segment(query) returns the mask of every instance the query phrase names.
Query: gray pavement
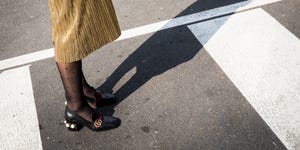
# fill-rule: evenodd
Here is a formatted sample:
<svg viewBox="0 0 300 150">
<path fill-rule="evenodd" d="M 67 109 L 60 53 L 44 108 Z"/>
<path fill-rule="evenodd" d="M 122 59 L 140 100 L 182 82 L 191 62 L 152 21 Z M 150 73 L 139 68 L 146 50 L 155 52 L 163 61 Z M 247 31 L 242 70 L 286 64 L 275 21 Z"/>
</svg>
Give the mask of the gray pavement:
<svg viewBox="0 0 300 150">
<path fill-rule="evenodd" d="M 32 63 L 30 69 L 43 149 L 47 150 L 58 149 L 209 149 L 213 150 L 217 149 L 268 150 L 282 150 L 286 148 L 275 134 L 212 58 L 186 26 L 179 26 L 173 28 L 128 39 L 114 42 L 105 46 L 87 57 L 83 61 L 84 72 L 90 84 L 104 91 L 114 91 L 119 100 L 116 105 L 103 108 L 104 113 L 118 117 L 122 120 L 121 126 L 114 130 L 103 132 L 93 132 L 85 128 L 78 132 L 71 132 L 66 129 L 63 123 L 64 101 L 64 92 L 53 57 Z M 1 60 L 46 49 L 51 48 L 50 22 L 47 1 L 31 1 L 1 0 L 0 5 L 0 55 Z M 239 0 L 232 0 L 225 2 L 218 0 L 205 0 L 201 1 L 191 0 L 182 1 L 178 0 L 150 1 L 119 0 L 114 2 L 120 25 L 123 31 L 132 28 L 203 11 L 239 2 Z M 262 6 L 262 8 L 270 14 L 299 39 L 300 35 L 300 1 L 285 0 L 280 2 Z M 300 150 L 300 143 L 294 148 Z"/>
</svg>

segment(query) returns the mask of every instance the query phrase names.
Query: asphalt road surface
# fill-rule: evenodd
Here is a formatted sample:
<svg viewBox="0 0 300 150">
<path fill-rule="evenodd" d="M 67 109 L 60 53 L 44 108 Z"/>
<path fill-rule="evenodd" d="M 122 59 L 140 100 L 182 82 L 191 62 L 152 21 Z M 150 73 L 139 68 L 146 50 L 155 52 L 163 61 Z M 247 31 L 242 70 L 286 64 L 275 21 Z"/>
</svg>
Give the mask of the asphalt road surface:
<svg viewBox="0 0 300 150">
<path fill-rule="evenodd" d="M 67 149 L 125 149 L 132 150 L 153 149 L 254 150 L 300 150 L 300 4 L 299 0 L 256 0 L 252 1 L 232 0 L 225 1 L 219 0 L 123 0 L 113 1 L 122 31 L 122 35 L 118 40 L 103 47 L 91 54 L 83 60 L 83 67 L 88 83 L 103 91 L 113 91 L 119 100 L 115 105 L 102 108 L 104 114 L 116 116 L 122 120 L 121 126 L 113 130 L 102 132 L 93 132 L 85 128 L 77 132 L 70 132 L 65 128 L 63 114 L 65 106 L 64 90 L 54 61 L 50 30 L 50 19 L 46 0 L 33 1 L 27 0 L 1 0 L 0 5 L 0 119 L 0 149 L 34 149 L 54 150 Z"/>
</svg>

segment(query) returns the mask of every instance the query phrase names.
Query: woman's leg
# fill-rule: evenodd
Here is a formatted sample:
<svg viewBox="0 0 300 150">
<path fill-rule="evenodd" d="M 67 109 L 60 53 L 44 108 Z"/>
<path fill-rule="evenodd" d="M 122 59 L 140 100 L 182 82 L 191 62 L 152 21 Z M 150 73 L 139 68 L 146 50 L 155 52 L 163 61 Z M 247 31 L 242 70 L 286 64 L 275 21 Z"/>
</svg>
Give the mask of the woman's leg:
<svg viewBox="0 0 300 150">
<path fill-rule="evenodd" d="M 77 112 L 78 115 L 89 121 L 92 121 L 92 114 L 93 110 L 91 109 L 83 98 L 83 84 L 82 80 L 83 76 L 82 71 L 82 66 L 81 61 L 82 60 L 70 63 L 58 63 L 57 61 L 57 66 L 62 80 L 65 91 L 67 102 L 67 106 L 71 109 Z"/>
<path fill-rule="evenodd" d="M 88 97 L 93 98 L 94 96 L 94 91 L 95 91 L 94 87 L 90 86 L 87 82 L 84 75 L 82 69 L 81 71 L 81 77 L 83 78 L 81 78 L 83 90 L 83 94 Z"/>
</svg>

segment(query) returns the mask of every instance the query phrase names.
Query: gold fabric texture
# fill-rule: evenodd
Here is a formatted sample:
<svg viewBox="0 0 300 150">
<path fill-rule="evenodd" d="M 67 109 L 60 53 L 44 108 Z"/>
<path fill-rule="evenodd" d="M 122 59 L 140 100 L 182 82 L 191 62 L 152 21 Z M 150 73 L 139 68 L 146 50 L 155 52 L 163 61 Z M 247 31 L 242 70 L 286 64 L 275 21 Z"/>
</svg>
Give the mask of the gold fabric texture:
<svg viewBox="0 0 300 150">
<path fill-rule="evenodd" d="M 107 43 L 113 41 L 120 36 L 121 32 L 118 23 L 113 4 L 111 0 L 48 0 L 48 4 L 49 6 L 51 19 L 52 39 L 54 44 L 55 54 L 55 58 L 57 62 L 64 63 L 68 63 L 80 60 L 89 54 L 102 46 Z"/>
</svg>

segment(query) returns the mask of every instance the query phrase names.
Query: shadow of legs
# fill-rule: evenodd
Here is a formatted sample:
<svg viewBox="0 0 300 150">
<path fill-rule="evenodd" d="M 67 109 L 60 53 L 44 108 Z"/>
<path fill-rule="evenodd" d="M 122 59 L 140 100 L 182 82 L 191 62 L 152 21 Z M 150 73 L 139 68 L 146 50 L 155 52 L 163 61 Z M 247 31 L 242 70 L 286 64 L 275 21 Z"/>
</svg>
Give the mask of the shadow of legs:
<svg viewBox="0 0 300 150">
<path fill-rule="evenodd" d="M 135 75 L 130 78 L 131 79 L 127 81 L 119 90 L 115 92 L 115 94 L 118 99 L 118 103 L 119 103 L 123 100 L 125 99 L 131 94 L 144 84 L 150 80 L 152 78 L 148 78 L 137 72 Z"/>
<path fill-rule="evenodd" d="M 96 89 L 99 89 L 101 91 L 105 91 L 111 93 L 113 93 L 113 88 L 122 77 L 133 68 L 135 67 L 135 63 L 132 61 L 135 59 L 126 59 L 110 76 L 108 78 L 101 86 Z"/>
</svg>

